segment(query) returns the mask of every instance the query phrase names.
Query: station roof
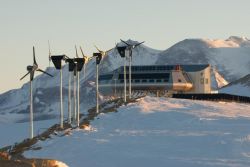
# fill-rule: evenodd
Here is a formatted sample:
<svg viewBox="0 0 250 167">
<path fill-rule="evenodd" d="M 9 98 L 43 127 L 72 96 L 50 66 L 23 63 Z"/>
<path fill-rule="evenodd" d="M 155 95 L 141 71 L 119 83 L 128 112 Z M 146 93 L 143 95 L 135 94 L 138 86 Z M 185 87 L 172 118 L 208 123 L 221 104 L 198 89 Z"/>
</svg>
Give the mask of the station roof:
<svg viewBox="0 0 250 167">
<path fill-rule="evenodd" d="M 175 66 L 180 66 L 183 71 L 190 72 L 194 72 L 201 71 L 208 67 L 210 65 L 208 64 L 193 64 L 189 65 L 153 65 L 137 66 L 131 66 L 132 71 L 151 71 L 149 72 L 158 71 L 170 71 L 175 69 L 177 67 Z M 122 66 L 115 70 L 116 71 L 123 71 L 124 67 Z M 127 70 L 129 69 L 129 66 L 126 66 Z"/>
</svg>

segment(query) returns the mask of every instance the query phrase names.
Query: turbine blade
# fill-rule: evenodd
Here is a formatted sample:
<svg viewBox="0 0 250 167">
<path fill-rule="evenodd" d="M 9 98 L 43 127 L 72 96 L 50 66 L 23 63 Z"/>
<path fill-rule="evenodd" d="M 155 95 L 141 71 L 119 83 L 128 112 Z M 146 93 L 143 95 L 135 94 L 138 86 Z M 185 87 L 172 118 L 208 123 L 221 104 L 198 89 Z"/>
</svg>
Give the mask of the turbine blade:
<svg viewBox="0 0 250 167">
<path fill-rule="evenodd" d="M 101 54 L 102 51 L 95 45 L 94 46 Z"/>
<path fill-rule="evenodd" d="M 112 48 L 108 50 L 107 49 L 106 53 L 111 51 L 113 48 Z"/>
<path fill-rule="evenodd" d="M 20 80 L 24 79 L 29 73 L 30 75 L 30 72 L 29 72 L 23 76 Z"/>
<path fill-rule="evenodd" d="M 51 52 L 50 43 L 48 39 L 48 43 L 49 53 L 49 61 L 51 61 Z"/>
<path fill-rule="evenodd" d="M 106 51 L 105 51 L 103 56 L 106 56 L 108 52 L 109 52 L 114 48 L 112 48 L 110 49 Z"/>
<path fill-rule="evenodd" d="M 40 69 L 35 70 L 38 71 L 48 75 L 52 77 L 54 76 Z"/>
<path fill-rule="evenodd" d="M 49 66 L 50 68 L 51 56 L 51 52 L 50 43 L 48 39 L 48 43 L 49 53 Z"/>
<path fill-rule="evenodd" d="M 36 66 L 37 64 L 35 54 L 35 47 L 33 45 L 33 62 Z"/>
<path fill-rule="evenodd" d="M 135 45 L 133 46 L 136 47 L 144 43 L 145 41 L 142 42 Z"/>
<path fill-rule="evenodd" d="M 78 54 L 76 45 L 75 45 L 76 57 L 78 58 L 79 57 Z"/>
<path fill-rule="evenodd" d="M 83 57 L 86 57 L 83 52 L 82 47 L 80 45 L 80 49 Z"/>
<path fill-rule="evenodd" d="M 122 42 L 126 44 L 128 46 L 130 46 L 130 44 L 129 44 L 123 40 L 121 39 L 120 38 L 121 42 Z"/>
</svg>

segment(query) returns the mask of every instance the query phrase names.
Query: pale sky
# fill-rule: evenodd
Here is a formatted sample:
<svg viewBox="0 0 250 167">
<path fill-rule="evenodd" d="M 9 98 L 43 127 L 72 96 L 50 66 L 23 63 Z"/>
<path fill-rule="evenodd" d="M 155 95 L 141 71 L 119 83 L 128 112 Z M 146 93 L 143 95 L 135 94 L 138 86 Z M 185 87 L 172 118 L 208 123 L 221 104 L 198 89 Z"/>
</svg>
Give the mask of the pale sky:
<svg viewBox="0 0 250 167">
<path fill-rule="evenodd" d="M 29 78 L 23 81 L 18 81 L 26 72 L 26 66 L 32 63 L 32 46 L 36 46 L 37 61 L 41 68 L 45 69 L 48 65 L 48 46 L 47 41 L 50 39 L 52 54 L 59 54 L 64 53 L 71 57 L 74 57 L 74 45 L 82 45 L 86 54 L 91 55 L 95 50 L 93 44 L 97 45 L 102 49 L 108 49 L 114 47 L 116 42 L 121 38 L 125 40 L 130 39 L 141 41 L 146 41 L 145 45 L 157 49 L 164 50 L 176 43 L 187 38 L 197 38 L 226 39 L 232 35 L 250 37 L 250 0 L 141 0 L 81 0 L 0 0 L 0 56 L 1 60 L 0 71 L 1 80 L 0 85 L 0 93 L 16 88 L 20 88 Z"/>
</svg>

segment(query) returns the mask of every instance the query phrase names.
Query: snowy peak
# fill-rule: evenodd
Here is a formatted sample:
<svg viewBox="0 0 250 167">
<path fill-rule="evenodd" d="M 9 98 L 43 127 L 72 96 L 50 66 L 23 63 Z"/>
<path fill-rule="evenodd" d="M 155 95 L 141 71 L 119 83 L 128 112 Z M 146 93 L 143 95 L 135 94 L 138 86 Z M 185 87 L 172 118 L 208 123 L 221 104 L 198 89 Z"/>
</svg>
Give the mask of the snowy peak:
<svg viewBox="0 0 250 167">
<path fill-rule="evenodd" d="M 204 39 L 201 41 L 203 41 L 209 45 L 209 48 L 236 48 L 241 46 L 237 43 L 233 41 L 229 40 L 224 40 L 218 39 L 214 40 L 208 39 Z"/>
<path fill-rule="evenodd" d="M 225 40 L 221 39 L 217 39 L 213 40 L 209 39 L 203 39 L 201 40 L 208 44 L 210 48 L 231 48 L 246 47 L 250 47 L 250 43 L 249 39 L 245 37 L 231 36 L 229 38 Z"/>
<path fill-rule="evenodd" d="M 232 41 L 236 43 L 241 44 L 246 42 L 250 42 L 248 38 L 246 37 L 230 36 L 226 41 Z"/>
</svg>

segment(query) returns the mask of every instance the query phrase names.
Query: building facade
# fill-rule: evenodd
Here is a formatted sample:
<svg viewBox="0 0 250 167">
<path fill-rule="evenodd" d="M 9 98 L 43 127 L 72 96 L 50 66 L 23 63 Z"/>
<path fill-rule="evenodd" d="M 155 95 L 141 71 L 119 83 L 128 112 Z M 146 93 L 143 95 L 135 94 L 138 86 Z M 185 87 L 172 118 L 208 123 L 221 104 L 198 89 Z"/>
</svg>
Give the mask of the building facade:
<svg viewBox="0 0 250 167">
<path fill-rule="evenodd" d="M 211 75 L 210 70 L 211 68 L 209 64 L 203 65 L 171 65 L 139 66 L 131 66 L 131 83 L 132 91 L 158 91 L 172 93 L 211 93 Z M 99 78 L 99 88 L 101 93 L 105 95 L 110 95 L 119 94 L 123 93 L 124 87 L 124 68 L 123 66 L 109 73 L 100 75 Z M 127 91 L 129 84 L 129 68 L 127 65 L 126 70 L 126 79 Z"/>
</svg>

